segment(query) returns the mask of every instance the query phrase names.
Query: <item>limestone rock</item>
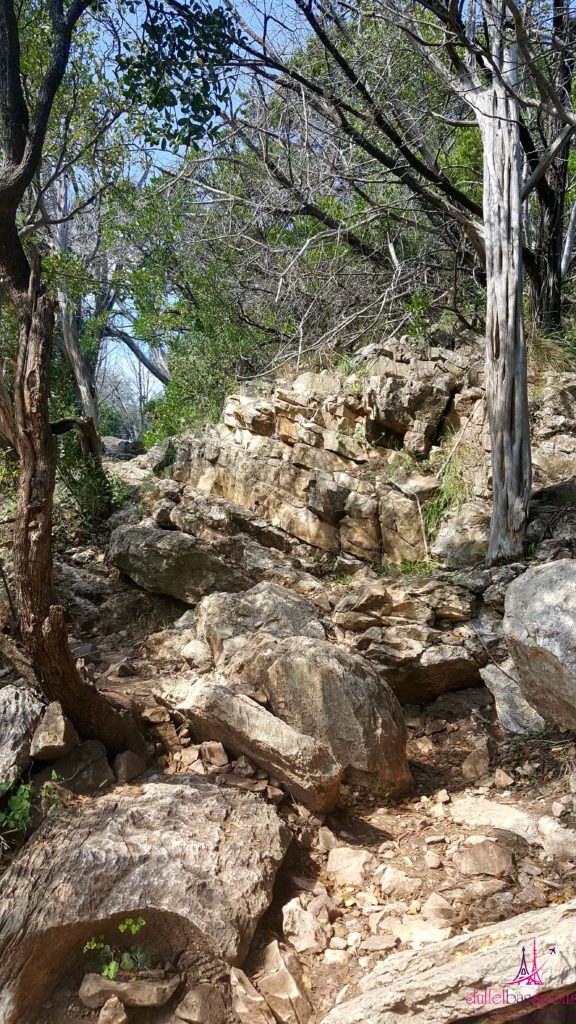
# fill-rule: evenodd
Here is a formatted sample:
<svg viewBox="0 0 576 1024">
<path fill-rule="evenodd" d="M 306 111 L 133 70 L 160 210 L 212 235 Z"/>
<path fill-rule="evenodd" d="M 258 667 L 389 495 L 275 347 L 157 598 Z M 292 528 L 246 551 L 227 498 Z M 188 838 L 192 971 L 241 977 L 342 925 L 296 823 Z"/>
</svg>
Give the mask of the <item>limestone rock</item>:
<svg viewBox="0 0 576 1024">
<path fill-rule="evenodd" d="M 155 475 L 159 475 L 164 470 L 173 464 L 176 456 L 176 443 L 174 438 L 168 438 L 159 442 L 150 448 L 142 458 L 146 465 Z"/>
<path fill-rule="evenodd" d="M 509 658 L 499 666 L 490 663 L 479 670 L 485 684 L 494 697 L 497 715 L 501 725 L 506 732 L 537 735 L 544 729 L 545 721 L 524 697 L 518 679 L 518 675 L 513 660 Z"/>
<path fill-rule="evenodd" d="M 30 757 L 42 760 L 54 760 L 67 754 L 79 743 L 79 737 L 73 725 L 63 713 L 61 705 L 57 702 L 52 702 L 48 706 L 42 720 L 35 730 L 30 749 Z"/>
<path fill-rule="evenodd" d="M 33 1019 L 48 989 L 79 958 L 84 944 L 94 933 L 114 934 L 112 923 L 139 908 L 152 939 L 164 958 L 186 949 L 204 961 L 238 963 L 245 954 L 260 916 L 270 903 L 274 878 L 291 838 L 272 807 L 256 796 L 220 788 L 201 778 L 178 778 L 178 782 L 165 782 L 159 777 L 139 787 L 118 788 L 96 800 L 61 809 L 57 816 L 50 816 L 3 874 L 0 907 L 0 1019 L 7 1024 Z"/>
<path fill-rule="evenodd" d="M 181 655 L 188 665 L 200 672 L 208 671 L 212 666 L 212 659 L 210 649 L 206 643 L 196 638 L 191 638 L 181 650 Z"/>
<path fill-rule="evenodd" d="M 373 871 L 375 864 L 372 854 L 368 851 L 351 847 L 335 847 L 330 850 L 326 870 L 336 885 L 348 885 L 361 887 Z"/>
<path fill-rule="evenodd" d="M 176 1018 L 195 1024 L 226 1024 L 226 1009 L 222 995 L 218 988 L 208 983 L 200 983 L 188 992 L 175 1011 Z"/>
<path fill-rule="evenodd" d="M 312 1008 L 303 985 L 300 967 L 297 957 L 290 951 L 281 947 L 277 941 L 273 941 L 265 948 L 263 962 L 263 973 L 258 977 L 257 985 L 280 1024 L 307 1024 L 312 1014 Z"/>
<path fill-rule="evenodd" d="M 565 559 L 529 569 L 510 584 L 506 593 L 504 631 L 509 650 L 517 670 L 519 683 L 523 695 L 542 717 L 559 725 L 576 728 L 576 648 L 574 641 L 576 626 L 576 561 Z"/>
<path fill-rule="evenodd" d="M 277 1024 L 276 1020 L 265 999 L 261 996 L 241 969 L 233 968 L 230 973 L 230 981 L 232 992 L 232 1008 L 240 1024 Z"/>
<path fill-rule="evenodd" d="M 228 642 L 239 635 L 252 633 L 265 634 L 280 638 L 296 636 L 304 636 L 324 640 L 325 632 L 319 620 L 318 608 L 301 596 L 273 583 L 263 582 L 241 594 L 213 594 L 201 600 L 197 613 L 197 634 L 208 643 L 216 663 L 225 655 Z"/>
<path fill-rule="evenodd" d="M 304 909 L 298 897 L 294 897 L 283 908 L 283 931 L 285 938 L 291 942 L 297 952 L 322 952 L 328 944 L 329 936 L 321 921 L 309 911 Z"/>
<path fill-rule="evenodd" d="M 412 784 L 405 754 L 405 727 L 398 701 L 387 684 L 362 657 L 339 649 L 329 642 L 305 637 L 290 637 L 262 644 L 251 658 L 246 651 L 240 678 L 258 680 L 258 686 L 266 695 L 275 714 L 293 728 L 314 738 L 329 748 L 350 779 L 362 782 L 376 781 L 392 793 L 404 793 Z"/>
<path fill-rule="evenodd" d="M 333 757 L 327 745 L 297 731 L 245 695 L 237 694 L 225 686 L 197 683 L 190 688 L 185 699 L 179 706 L 189 719 L 195 736 L 199 740 L 216 739 L 236 755 L 244 755 L 269 773 L 286 786 L 290 793 L 307 806 L 315 810 L 324 811 L 331 809 L 338 799 L 341 769 Z"/>
<path fill-rule="evenodd" d="M 236 591 L 246 589 L 253 581 L 242 567 L 234 538 L 211 542 L 203 541 L 176 531 L 166 531 L 143 526 L 123 526 L 114 531 L 111 538 L 110 557 L 113 564 L 142 587 L 155 593 L 167 594 L 188 603 L 195 604 L 203 595 L 218 591 Z"/>
<path fill-rule="evenodd" d="M 443 522 L 430 549 L 431 556 L 448 568 L 453 569 L 474 565 L 485 558 L 488 541 L 490 522 L 490 507 L 485 503 L 469 502 L 458 508 L 454 514 Z"/>
<path fill-rule="evenodd" d="M 2 724 L 2 733 L 0 741 L 0 785 L 9 786 L 16 782 L 21 772 L 30 762 L 30 745 L 36 727 L 42 713 L 42 705 L 31 690 L 9 685 L 0 690 L 0 720 Z"/>
<path fill-rule="evenodd" d="M 489 827 L 519 835 L 529 843 L 543 847 L 547 854 L 559 859 L 572 859 L 576 842 L 576 832 L 562 825 L 551 816 L 538 816 L 514 805 L 501 803 L 497 801 L 470 797 L 466 797 L 454 801 L 450 809 L 455 821 L 474 827 Z"/>
<path fill-rule="evenodd" d="M 106 1002 L 102 1008 L 98 1018 L 98 1024 L 125 1024 L 128 1020 L 125 1012 L 123 1003 L 119 1000 L 117 996 L 112 996 Z"/>
<path fill-rule="evenodd" d="M 441 418 L 445 411 L 450 395 L 450 385 L 448 379 L 439 375 L 433 380 L 421 380 L 414 374 L 406 379 L 390 375 L 369 378 L 365 390 L 365 400 L 370 410 L 370 418 L 380 431 L 388 432 L 403 440 L 403 447 L 409 452 L 417 456 L 424 456 L 428 454 Z"/>
<path fill-rule="evenodd" d="M 379 515 L 382 543 L 383 563 L 417 562 L 424 558 L 426 553 L 422 523 L 418 511 L 417 501 L 397 491 L 390 489 L 386 495 L 380 500 Z"/>
<path fill-rule="evenodd" d="M 573 926 L 576 903 L 575 899 L 569 903 L 528 913 L 463 934 L 427 947 L 425 957 L 418 951 L 397 952 L 383 960 L 359 983 L 360 995 L 335 1007 L 322 1020 L 321 1024 L 397 1024 L 409 1020 L 414 1024 L 439 1024 L 478 1018 L 487 1019 L 484 1006 L 466 999 L 466 994 L 491 990 L 498 992 L 517 975 L 522 945 L 526 945 L 526 936 L 536 936 L 538 960 L 546 959 L 542 986 L 538 988 L 539 996 L 556 993 L 560 996 L 576 988 L 576 931 Z M 546 957 L 548 946 L 562 951 L 561 955 Z"/>
<path fill-rule="evenodd" d="M 165 981 L 136 980 L 132 981 L 116 981 L 97 974 L 90 973 L 84 976 L 80 989 L 79 996 L 84 1005 L 92 1009 L 96 1009 L 103 1006 L 114 996 L 125 1006 L 138 1007 L 155 1007 L 162 1006 L 171 999 L 181 983 L 181 977 L 177 976 Z"/>
<path fill-rule="evenodd" d="M 391 866 L 387 866 L 382 874 L 379 882 L 382 893 L 388 896 L 393 895 L 398 898 L 409 897 L 415 894 L 420 887 L 420 883 L 419 879 L 412 878 L 402 871 Z"/>
<path fill-rule="evenodd" d="M 511 874 L 513 869 L 513 860 L 510 851 L 497 842 L 487 839 L 464 846 L 455 857 L 455 862 L 460 872 L 466 875 L 475 875 L 484 874 L 499 877 Z"/>
<path fill-rule="evenodd" d="M 464 778 L 471 781 L 475 781 L 486 775 L 489 769 L 489 763 L 490 763 L 488 750 L 486 744 L 481 744 L 470 752 L 465 759 L 462 765 L 462 774 Z"/>
</svg>

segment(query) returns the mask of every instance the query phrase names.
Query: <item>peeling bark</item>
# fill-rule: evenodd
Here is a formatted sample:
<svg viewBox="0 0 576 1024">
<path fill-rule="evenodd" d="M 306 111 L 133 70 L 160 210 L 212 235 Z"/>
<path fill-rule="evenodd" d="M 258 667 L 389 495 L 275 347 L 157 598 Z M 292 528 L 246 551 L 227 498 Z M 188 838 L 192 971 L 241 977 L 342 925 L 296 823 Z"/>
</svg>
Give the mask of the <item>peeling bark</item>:
<svg viewBox="0 0 576 1024">
<path fill-rule="evenodd" d="M 527 361 L 523 314 L 522 209 L 521 155 L 518 102 L 515 95 L 517 84 L 517 47 L 507 44 L 505 37 L 505 2 L 487 3 L 493 36 L 492 55 L 498 74 L 493 74 L 489 85 L 475 95 L 473 102 L 483 139 L 483 195 L 487 290 L 486 340 L 486 387 L 492 451 L 493 509 L 488 554 L 488 563 L 522 557 L 531 486 L 531 466 L 527 379 Z"/>
</svg>

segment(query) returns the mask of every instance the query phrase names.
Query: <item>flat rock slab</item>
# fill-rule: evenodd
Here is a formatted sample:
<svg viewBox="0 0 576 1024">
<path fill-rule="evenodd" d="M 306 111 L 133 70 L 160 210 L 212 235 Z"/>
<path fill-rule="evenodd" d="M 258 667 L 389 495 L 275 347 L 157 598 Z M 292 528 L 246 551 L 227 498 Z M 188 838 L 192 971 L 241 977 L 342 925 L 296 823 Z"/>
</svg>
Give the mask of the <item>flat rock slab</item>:
<svg viewBox="0 0 576 1024">
<path fill-rule="evenodd" d="M 201 682 L 191 686 L 185 700 L 178 706 L 189 719 L 196 740 L 217 740 L 235 754 L 246 756 L 281 782 L 294 797 L 315 811 L 324 812 L 332 809 L 338 801 L 342 771 L 327 745 L 294 729 L 245 695 L 236 694 L 228 687 Z"/>
<path fill-rule="evenodd" d="M 526 1002 L 521 1012 L 513 999 L 537 995 L 541 1000 L 548 994 L 576 990 L 576 899 L 567 904 L 525 914 L 428 946 L 425 952 L 413 951 L 393 954 L 379 964 L 360 984 L 358 997 L 332 1009 L 322 1020 L 322 1024 L 412 1024 L 449 1024 L 479 1017 L 484 1024 L 493 1010 L 496 1020 L 510 1020 L 515 1014 L 531 1012 L 538 1004 Z M 514 986 L 508 989 L 510 1002 L 502 1017 L 502 1004 L 481 1003 L 478 997 L 490 989 L 500 994 L 518 974 L 524 945 L 529 968 L 532 964 L 534 936 L 536 937 L 537 959 L 543 984 L 539 986 Z"/>
<path fill-rule="evenodd" d="M 47 819 L 3 875 L 0 908 L 0 1019 L 3 1024 L 28 1024 L 51 988 L 81 960 L 84 943 L 96 933 L 117 941 L 117 924 L 128 914 L 141 913 L 147 923 L 141 939 L 158 957 L 170 958 L 185 949 L 209 962 L 240 963 L 246 954 L 258 920 L 270 902 L 275 875 L 289 845 L 290 835 L 273 808 L 254 795 L 219 787 L 199 777 L 180 777 L 177 783 L 152 780 L 141 786 L 120 787 L 107 795 L 66 808 Z"/>
<path fill-rule="evenodd" d="M 549 855 L 559 858 L 573 859 L 576 846 L 576 831 L 563 826 L 555 819 L 549 815 L 539 816 L 514 805 L 476 797 L 464 797 L 453 801 L 449 808 L 455 822 L 472 827 L 489 827 L 521 836 L 530 844 L 541 846 Z"/>
</svg>

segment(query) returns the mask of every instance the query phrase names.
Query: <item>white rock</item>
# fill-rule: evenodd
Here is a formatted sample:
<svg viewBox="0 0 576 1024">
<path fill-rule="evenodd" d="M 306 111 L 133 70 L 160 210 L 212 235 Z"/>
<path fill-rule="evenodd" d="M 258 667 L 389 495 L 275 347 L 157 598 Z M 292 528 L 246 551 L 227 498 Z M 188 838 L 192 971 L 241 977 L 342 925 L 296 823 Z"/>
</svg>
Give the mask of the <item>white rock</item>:
<svg viewBox="0 0 576 1024">
<path fill-rule="evenodd" d="M 232 1008 L 241 1024 L 277 1024 L 275 1018 L 266 1001 L 257 991 L 243 971 L 237 968 L 233 968 L 230 973 L 230 980 L 232 995 Z"/>
<path fill-rule="evenodd" d="M 390 866 L 387 866 L 380 879 L 380 887 L 382 892 L 386 895 L 394 895 L 398 897 L 412 896 L 417 892 L 421 884 L 419 879 L 409 877 L 405 872 Z"/>
<path fill-rule="evenodd" d="M 337 885 L 362 886 L 373 870 L 375 862 L 373 857 L 368 851 L 350 847 L 337 847 L 330 850 L 326 869 L 328 874 Z"/>
<path fill-rule="evenodd" d="M 335 949 L 330 948 L 325 950 L 323 957 L 323 961 L 327 966 L 340 965 L 340 966 L 345 965 L 349 962 L 350 955 L 347 950 Z"/>
<path fill-rule="evenodd" d="M 327 946 L 329 938 L 326 928 L 318 918 L 303 908 L 297 896 L 283 907 L 283 929 L 284 935 L 291 943 L 298 952 L 322 952 Z"/>
</svg>

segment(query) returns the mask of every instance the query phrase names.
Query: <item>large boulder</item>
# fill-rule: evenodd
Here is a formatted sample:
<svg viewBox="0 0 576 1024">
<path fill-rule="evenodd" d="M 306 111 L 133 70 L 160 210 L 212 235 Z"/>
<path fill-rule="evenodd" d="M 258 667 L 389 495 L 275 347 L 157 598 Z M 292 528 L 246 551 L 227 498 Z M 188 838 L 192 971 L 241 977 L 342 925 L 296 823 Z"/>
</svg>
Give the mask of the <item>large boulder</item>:
<svg viewBox="0 0 576 1024">
<path fill-rule="evenodd" d="M 196 620 L 198 635 L 208 643 L 217 662 L 233 646 L 235 638 L 250 633 L 267 634 L 280 638 L 299 635 L 320 639 L 325 639 L 325 631 L 319 620 L 319 611 L 317 607 L 301 596 L 273 583 L 263 582 L 242 594 L 213 594 L 203 599 L 198 608 Z"/>
<path fill-rule="evenodd" d="M 0 719 L 2 726 L 0 741 L 0 786 L 11 786 L 19 777 L 22 771 L 30 763 L 30 748 L 35 729 L 42 715 L 43 706 L 31 690 L 9 685 L 0 690 Z"/>
<path fill-rule="evenodd" d="M 361 656 L 339 649 L 329 642 L 302 636 L 277 639 L 252 635 L 223 670 L 235 684 L 257 687 L 265 693 L 275 714 L 293 728 L 326 744 L 349 778 L 361 782 L 375 782 L 391 792 L 400 793 L 409 787 L 411 779 L 405 756 L 405 725 L 398 701 L 385 680 Z"/>
<path fill-rule="evenodd" d="M 524 914 L 426 947 L 425 957 L 420 949 L 397 953 L 385 958 L 358 984 L 360 995 L 333 1008 L 322 1020 L 322 1024 L 403 1024 L 408 1020 L 414 1024 L 443 1024 L 471 1019 L 491 1020 L 490 1011 L 494 1011 L 494 1021 L 508 1020 L 544 1006 L 541 1021 L 569 1020 L 568 1016 L 557 1017 L 550 1004 L 562 1004 L 562 998 L 576 989 L 576 930 L 574 926 L 576 899 L 566 904 Z M 535 954 L 540 971 L 540 983 L 510 986 L 517 975 L 524 946 L 530 968 Z M 502 1016 L 504 992 L 508 993 L 508 1006 Z M 526 999 L 523 1008 L 516 1004 Z"/>
<path fill-rule="evenodd" d="M 193 962 L 239 964 L 245 956 L 259 918 L 270 902 L 275 875 L 291 838 L 273 808 L 254 795 L 217 787 L 203 779 L 179 777 L 178 784 L 155 780 L 138 787 L 124 787 L 95 800 L 68 807 L 49 817 L 3 875 L 0 905 L 0 1019 L 3 1024 L 23 1024 L 31 1021 L 50 990 L 82 960 L 82 949 L 89 938 L 103 933 L 110 941 L 123 917 L 139 912 L 147 922 L 142 938 L 156 958 L 170 959 L 185 949 Z"/>
<path fill-rule="evenodd" d="M 120 527 L 112 533 L 110 553 L 112 563 L 141 586 L 150 591 L 169 595 L 194 605 L 203 595 L 218 591 L 236 591 L 246 589 L 254 582 L 241 564 L 240 542 L 235 538 L 224 538 L 218 541 L 206 541 L 179 532 L 162 530 L 140 525 Z"/>
<path fill-rule="evenodd" d="M 285 786 L 294 797 L 315 811 L 324 812 L 332 809 L 337 802 L 342 769 L 332 755 L 327 745 L 291 727 L 245 695 L 235 693 L 226 686 L 199 683 L 192 685 L 179 708 L 189 719 L 195 738 L 200 741 L 217 740 L 237 756 L 244 755 L 269 773 Z"/>
<path fill-rule="evenodd" d="M 576 561 L 565 559 L 530 569 L 511 583 L 506 592 L 504 631 L 509 650 L 517 670 L 519 684 L 525 698 L 545 719 L 560 725 L 576 729 L 576 646 L 574 639 L 576 632 Z"/>
</svg>

